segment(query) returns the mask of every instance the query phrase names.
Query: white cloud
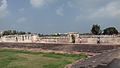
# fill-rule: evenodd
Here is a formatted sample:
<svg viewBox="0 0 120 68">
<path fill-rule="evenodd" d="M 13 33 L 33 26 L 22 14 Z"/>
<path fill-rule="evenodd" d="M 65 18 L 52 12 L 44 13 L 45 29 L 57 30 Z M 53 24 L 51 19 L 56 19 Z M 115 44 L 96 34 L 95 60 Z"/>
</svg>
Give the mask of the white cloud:
<svg viewBox="0 0 120 68">
<path fill-rule="evenodd" d="M 7 8 L 8 7 L 7 0 L 3 0 L 1 1 L 0 2 L 1 2 L 0 11 L 0 18 L 1 18 L 5 17 L 8 13 Z"/>
<path fill-rule="evenodd" d="M 56 11 L 56 14 L 60 16 L 64 16 L 63 10 L 64 11 L 63 7 L 59 7 Z"/>
<path fill-rule="evenodd" d="M 25 17 L 21 17 L 17 19 L 18 24 L 19 23 L 26 22 L 27 20 L 27 18 Z"/>
<path fill-rule="evenodd" d="M 83 6 L 81 6 L 79 7 L 83 9 L 80 9 L 80 14 L 77 16 L 76 17 L 75 21 L 76 19 L 77 21 L 83 19 L 95 20 L 95 19 L 99 20 L 102 19 L 100 20 L 107 19 L 114 18 L 112 19 L 116 18 L 120 18 L 120 1 L 118 0 L 115 1 L 109 0 L 109 2 L 104 3 L 104 4 L 105 5 L 98 5 L 100 6 L 96 5 L 97 2 L 97 5 L 99 2 L 99 4 L 103 4 L 103 3 L 101 0 L 101 2 L 96 0 L 96 4 L 95 2 L 95 5 L 93 1 L 93 4 L 91 2 L 87 7 Z M 95 6 L 97 7 L 92 7 L 93 5 Z"/>
<path fill-rule="evenodd" d="M 53 3 L 57 1 L 58 0 L 30 0 L 30 4 L 34 7 L 37 8 L 45 6 L 43 5 L 48 5 L 49 3 Z"/>
<path fill-rule="evenodd" d="M 99 9 L 95 12 L 90 15 L 90 17 L 94 18 L 97 17 L 105 17 L 103 18 L 108 17 L 118 17 L 119 16 L 120 18 L 120 1 L 118 2 L 112 2 L 106 5 L 106 6 Z"/>
<path fill-rule="evenodd" d="M 43 0 L 31 0 L 30 2 L 32 6 L 38 8 L 38 7 L 42 7 L 45 3 L 45 1 Z"/>
</svg>

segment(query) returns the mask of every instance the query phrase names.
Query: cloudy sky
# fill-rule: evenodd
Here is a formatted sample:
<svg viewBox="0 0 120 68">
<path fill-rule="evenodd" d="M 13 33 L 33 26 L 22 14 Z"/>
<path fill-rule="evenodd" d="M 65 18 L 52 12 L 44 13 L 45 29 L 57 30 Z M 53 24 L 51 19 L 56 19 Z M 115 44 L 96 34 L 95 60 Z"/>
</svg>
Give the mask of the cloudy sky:
<svg viewBox="0 0 120 68">
<path fill-rule="evenodd" d="M 90 27 L 91 29 L 92 24 L 97 24 L 101 25 L 102 28 L 113 26 L 117 28 L 120 32 L 120 0 L 0 0 L 0 31 L 4 30 L 13 29 L 24 31 L 38 32 L 41 33 L 53 33 L 58 32 L 62 33 L 67 32 L 82 32 L 80 33 L 86 32 L 90 32 Z"/>
</svg>

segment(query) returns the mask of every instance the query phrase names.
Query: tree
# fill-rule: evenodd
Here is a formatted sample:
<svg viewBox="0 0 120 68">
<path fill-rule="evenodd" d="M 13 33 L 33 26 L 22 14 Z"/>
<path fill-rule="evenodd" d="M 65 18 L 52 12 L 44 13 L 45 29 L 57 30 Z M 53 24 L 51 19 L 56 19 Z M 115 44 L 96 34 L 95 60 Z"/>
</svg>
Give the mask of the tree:
<svg viewBox="0 0 120 68">
<path fill-rule="evenodd" d="M 44 36 L 44 35 L 39 33 L 38 35 L 39 37 Z"/>
<path fill-rule="evenodd" d="M 111 27 L 104 29 L 103 32 L 104 35 L 109 35 L 118 34 L 118 30 L 114 27 Z"/>
<path fill-rule="evenodd" d="M 27 33 L 25 32 L 22 31 L 18 32 L 18 35 L 23 35 Z"/>
<path fill-rule="evenodd" d="M 27 32 L 27 34 L 33 34 L 31 32 Z"/>
<path fill-rule="evenodd" d="M 27 33 L 22 31 L 19 32 L 15 30 L 6 30 L 2 32 L 2 36 L 7 35 L 14 35 L 18 34 L 19 35 L 23 35 Z"/>
<path fill-rule="evenodd" d="M 71 35 L 72 41 L 72 43 L 75 43 L 75 36 L 73 35 Z"/>
<path fill-rule="evenodd" d="M 99 25 L 93 25 L 91 30 L 92 34 L 96 35 L 100 35 L 102 32 Z"/>
<path fill-rule="evenodd" d="M 2 35 L 4 36 L 5 35 L 11 35 L 12 34 L 12 30 L 5 30 L 7 31 L 3 31 Z"/>
<path fill-rule="evenodd" d="M 12 31 L 12 35 L 14 35 L 18 33 L 16 32 L 18 31 L 14 30 Z"/>
</svg>

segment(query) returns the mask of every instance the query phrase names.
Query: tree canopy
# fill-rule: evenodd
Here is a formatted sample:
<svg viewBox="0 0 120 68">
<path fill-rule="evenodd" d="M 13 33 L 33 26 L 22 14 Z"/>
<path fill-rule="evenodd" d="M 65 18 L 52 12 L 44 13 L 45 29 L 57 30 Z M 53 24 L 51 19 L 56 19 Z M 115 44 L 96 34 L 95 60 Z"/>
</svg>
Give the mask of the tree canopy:
<svg viewBox="0 0 120 68">
<path fill-rule="evenodd" d="M 96 35 L 100 35 L 101 33 L 100 25 L 96 25 L 98 24 L 94 25 L 93 25 L 91 30 L 92 34 Z"/>
<path fill-rule="evenodd" d="M 117 29 L 114 27 L 110 27 L 103 30 L 103 32 L 104 35 L 109 35 L 118 34 L 119 33 Z"/>
<path fill-rule="evenodd" d="M 3 37 L 5 35 L 17 35 L 15 34 L 21 35 L 28 34 L 26 32 L 13 30 L 6 30 L 2 32 Z"/>
</svg>

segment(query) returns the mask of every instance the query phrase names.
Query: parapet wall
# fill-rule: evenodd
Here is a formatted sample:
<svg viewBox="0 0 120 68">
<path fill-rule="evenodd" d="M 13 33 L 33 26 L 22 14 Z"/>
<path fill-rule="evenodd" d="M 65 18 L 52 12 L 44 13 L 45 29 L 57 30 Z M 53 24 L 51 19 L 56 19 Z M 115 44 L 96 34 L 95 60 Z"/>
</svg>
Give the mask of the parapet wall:
<svg viewBox="0 0 120 68">
<path fill-rule="evenodd" d="M 25 48 L 29 49 L 36 48 L 46 50 L 60 51 L 71 52 L 92 52 L 97 53 L 100 52 L 98 53 L 105 51 L 103 50 L 108 50 L 115 49 L 119 47 L 120 47 L 120 45 L 97 45 L 83 44 L 60 44 L 46 43 L 0 43 L 0 48 L 6 47 L 9 48 Z"/>
</svg>

